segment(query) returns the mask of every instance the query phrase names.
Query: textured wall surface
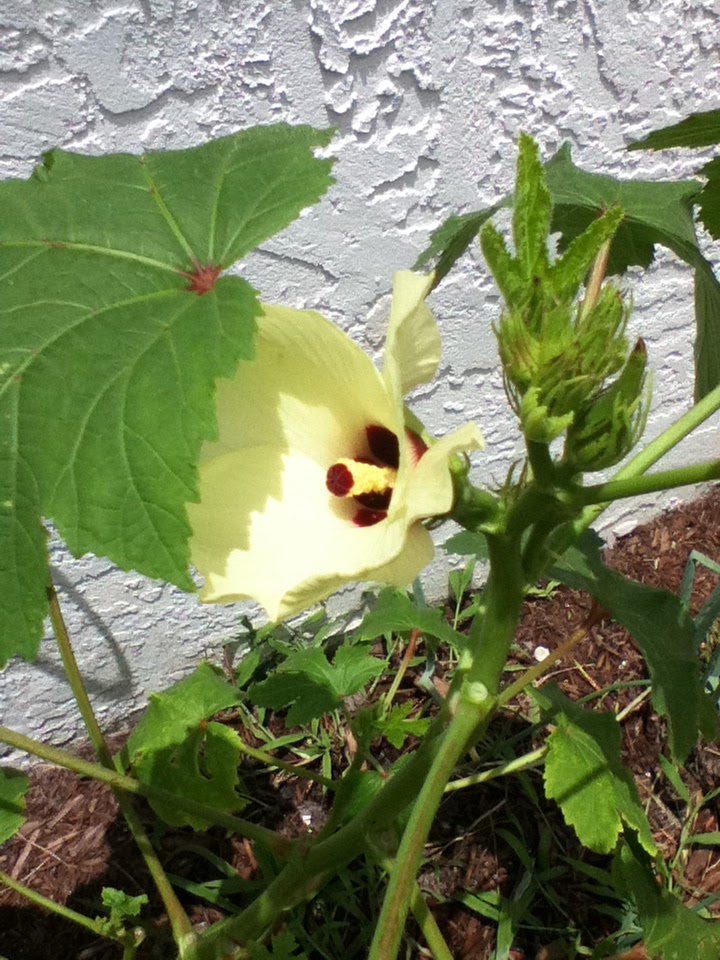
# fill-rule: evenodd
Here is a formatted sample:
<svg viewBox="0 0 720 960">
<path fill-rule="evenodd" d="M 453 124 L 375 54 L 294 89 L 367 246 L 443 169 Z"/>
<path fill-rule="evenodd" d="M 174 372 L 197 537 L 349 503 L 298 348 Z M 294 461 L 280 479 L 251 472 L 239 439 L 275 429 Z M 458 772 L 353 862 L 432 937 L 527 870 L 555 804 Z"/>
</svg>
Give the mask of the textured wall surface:
<svg viewBox="0 0 720 960">
<path fill-rule="evenodd" d="M 512 183 L 515 138 L 522 129 L 537 137 L 547 157 L 566 139 L 574 144 L 574 161 L 594 171 L 662 178 L 689 171 L 688 158 L 622 153 L 626 142 L 692 111 L 720 106 L 719 0 L 223 0 L 6 0 L 0 3 L 0 177 L 27 176 L 43 151 L 56 145 L 88 153 L 183 147 L 256 123 L 283 120 L 335 127 L 336 185 L 316 208 L 246 261 L 242 271 L 267 300 L 323 310 L 376 356 L 382 344 L 392 270 L 410 266 L 444 216 L 495 201 Z M 58 544 L 52 557 L 63 603 L 101 720 L 110 724 L 143 702 L 148 690 L 168 685 L 206 652 L 216 654 L 236 621 L 238 609 L 202 609 L 193 598 L 133 574 L 123 575 L 93 557 L 74 562 Z M 518 436 L 506 409 L 490 323 L 497 314 L 499 299 L 478 257 L 469 256 L 431 301 L 444 334 L 444 356 L 438 381 L 420 390 L 413 408 L 437 434 L 476 418 L 489 445 L 475 460 L 477 478 L 499 483 L 519 449 Z M 655 395 L 647 436 L 655 435 L 692 402 L 692 287 L 686 268 L 665 257 L 633 286 L 636 308 L 634 330 L 643 329 L 655 371 Z M 51 641 L 47 640 L 36 665 L 12 664 L 0 678 L 0 717 L 7 725 L 62 742 L 78 729 Z M 621 532 L 668 501 L 655 498 L 616 509 L 609 522 Z M 706 456 L 719 422 L 716 418 L 675 456 L 676 463 Z M 440 562 L 427 575 L 428 594 L 440 596 L 447 575 Z"/>
</svg>

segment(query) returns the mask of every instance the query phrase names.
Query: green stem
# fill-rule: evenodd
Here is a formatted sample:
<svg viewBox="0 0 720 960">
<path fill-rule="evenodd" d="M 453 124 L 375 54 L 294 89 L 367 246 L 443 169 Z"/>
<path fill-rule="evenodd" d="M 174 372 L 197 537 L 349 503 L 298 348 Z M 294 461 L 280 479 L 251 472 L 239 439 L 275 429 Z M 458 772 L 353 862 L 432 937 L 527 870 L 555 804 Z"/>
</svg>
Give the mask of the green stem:
<svg viewBox="0 0 720 960">
<path fill-rule="evenodd" d="M 240 752 L 266 766 L 281 770 L 299 778 L 311 781 L 331 790 L 335 790 L 338 785 L 337 781 L 325 777 L 312 771 L 306 770 L 302 766 L 279 760 L 264 751 L 251 747 L 239 740 L 237 745 Z"/>
<path fill-rule="evenodd" d="M 94 920 L 72 909 L 57 903 L 17 881 L 4 872 L 0 871 L 0 883 L 21 895 L 33 904 L 73 922 L 85 928 L 95 935 L 122 943 L 124 938 L 115 934 L 108 932 L 102 920 Z"/>
<path fill-rule="evenodd" d="M 526 440 L 526 444 L 528 455 L 528 459 L 532 468 L 533 476 L 538 486 L 542 488 L 554 484 L 556 478 L 555 469 L 548 444 L 530 440 Z"/>
<path fill-rule="evenodd" d="M 285 855 L 291 847 L 291 841 L 271 830 L 226 813 L 200 802 L 153 785 L 140 782 L 126 775 L 80 759 L 62 750 L 38 742 L 0 725 L 0 741 L 46 761 L 86 777 L 102 782 L 115 789 L 174 806 L 224 828 L 231 832 L 259 843 L 278 855 Z"/>
<path fill-rule="evenodd" d="M 614 479 L 602 484 L 585 487 L 579 487 L 571 491 L 569 496 L 573 502 L 585 505 L 605 503 L 628 497 L 666 490 L 685 485 L 695 484 L 720 479 L 720 460 L 709 463 L 699 464 L 667 470 L 659 473 Z"/>
<path fill-rule="evenodd" d="M 130 831 L 141 853 L 166 910 L 177 946 L 182 958 L 186 947 L 194 938 L 193 928 L 161 864 L 129 796 L 113 787 L 116 799 Z M 80 673 L 54 587 L 50 585 L 48 589 L 49 608 L 51 621 L 67 677 L 79 708 L 89 736 L 101 765 L 113 773 L 117 772 L 109 749 L 105 741 L 96 719 Z"/>
<path fill-rule="evenodd" d="M 482 683 L 490 695 L 496 696 L 500 679 L 505 666 L 519 616 L 524 594 L 524 577 L 522 568 L 519 536 L 507 537 L 487 536 L 490 567 L 488 578 L 482 594 L 482 615 L 476 615 L 471 625 L 468 637 L 468 646 L 471 662 L 466 671 L 466 681 Z M 508 525 L 512 525 L 512 517 Z"/>
<path fill-rule="evenodd" d="M 411 911 L 432 954 L 434 960 L 453 960 L 452 955 L 436 921 L 419 887 L 415 884 L 410 903 Z M 389 876 L 393 868 L 393 861 L 389 858 L 382 858 L 381 862 L 384 870 Z"/>
<path fill-rule="evenodd" d="M 446 793 L 471 787 L 505 776 L 533 768 L 543 762 L 548 748 L 544 746 L 505 763 L 481 772 L 449 782 L 444 789 Z"/>
<path fill-rule="evenodd" d="M 520 551 L 520 538 L 489 535 L 488 540 L 490 572 L 483 594 L 484 613 L 474 618 L 465 653 L 466 662 L 461 664 L 448 697 L 449 709 L 456 711 L 414 805 L 398 851 L 368 960 L 394 960 L 398 951 L 424 846 L 448 781 L 465 750 L 483 733 L 497 706 L 497 690 L 515 631 L 523 597 L 523 579 Z"/>
<path fill-rule="evenodd" d="M 440 929 L 419 888 L 415 885 L 411 901 L 411 911 L 432 954 L 434 960 L 453 960 L 453 957 Z"/>
<path fill-rule="evenodd" d="M 531 684 L 547 673 L 554 664 L 561 660 L 588 635 L 589 631 L 602 617 L 602 608 L 593 601 L 593 605 L 584 623 L 580 626 L 543 660 L 529 668 L 516 680 L 503 689 L 498 699 L 499 706 L 506 705 Z"/>
<path fill-rule="evenodd" d="M 52 583 L 47 589 L 50 619 L 65 671 L 95 753 L 103 767 L 112 770 L 116 769 L 112 756 L 98 724 L 77 663 L 55 589 Z"/>
<path fill-rule="evenodd" d="M 426 841 L 446 785 L 457 763 L 481 725 L 488 722 L 494 709 L 495 700 L 486 694 L 481 703 L 461 697 L 454 717 L 415 802 L 393 865 L 388 886 L 370 950 L 368 960 L 390 960 L 397 956 L 407 916 L 416 886 L 415 880 Z M 466 694 L 473 691 L 472 684 L 465 688 Z"/>
</svg>

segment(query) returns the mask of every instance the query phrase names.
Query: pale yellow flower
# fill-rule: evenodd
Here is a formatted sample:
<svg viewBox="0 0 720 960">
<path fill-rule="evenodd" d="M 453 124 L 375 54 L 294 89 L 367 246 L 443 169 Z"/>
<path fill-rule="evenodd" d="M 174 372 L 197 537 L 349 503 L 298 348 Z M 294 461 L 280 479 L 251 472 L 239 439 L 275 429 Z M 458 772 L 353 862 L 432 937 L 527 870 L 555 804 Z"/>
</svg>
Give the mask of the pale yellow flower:
<svg viewBox="0 0 720 960">
<path fill-rule="evenodd" d="M 217 604 L 254 598 L 274 621 L 299 613 L 351 581 L 372 581 L 400 586 L 409 584 L 433 556 L 433 544 L 421 520 L 449 512 L 454 495 L 447 461 L 453 454 L 482 447 L 482 437 L 473 423 L 427 447 L 418 436 L 405 429 L 403 398 L 409 390 L 434 378 L 440 358 L 440 337 L 434 320 L 424 301 L 432 280 L 406 271 L 395 275 L 382 374 L 363 351 L 337 327 L 317 313 L 267 305 L 259 319 L 256 360 L 241 365 L 234 379 L 217 383 L 218 440 L 203 446 L 200 468 L 200 502 L 187 505 L 192 529 L 191 560 L 204 579 L 201 600 Z"/>
</svg>

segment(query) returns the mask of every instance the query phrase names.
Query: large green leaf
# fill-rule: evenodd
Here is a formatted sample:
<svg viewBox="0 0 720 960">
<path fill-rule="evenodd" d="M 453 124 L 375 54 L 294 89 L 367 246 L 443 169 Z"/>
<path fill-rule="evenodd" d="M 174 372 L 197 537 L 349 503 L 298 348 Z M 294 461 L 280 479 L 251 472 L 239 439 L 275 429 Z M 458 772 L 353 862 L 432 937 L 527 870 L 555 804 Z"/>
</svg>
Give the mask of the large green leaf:
<svg viewBox="0 0 720 960">
<path fill-rule="evenodd" d="M 546 165 L 547 182 L 553 199 L 553 227 L 561 232 L 563 246 L 585 229 L 601 212 L 612 207 L 620 207 L 626 216 L 614 237 L 608 267 L 610 273 L 622 272 L 634 264 L 645 266 L 653 259 L 655 243 L 667 246 L 688 262 L 694 264 L 700 255 L 692 220 L 692 203 L 702 186 L 696 181 L 643 181 L 621 180 L 611 176 L 585 172 L 573 163 L 570 145 L 566 143 Z"/>
<path fill-rule="evenodd" d="M 720 109 L 694 113 L 675 124 L 653 131 L 641 140 L 631 143 L 627 149 L 631 151 L 645 149 L 659 150 L 677 147 L 687 147 L 698 148 L 720 143 Z"/>
<path fill-rule="evenodd" d="M 652 132 L 641 140 L 629 145 L 627 150 L 653 149 L 660 150 L 679 147 L 692 148 L 701 148 L 720 144 L 720 110 L 711 110 L 690 115 L 678 123 Z M 715 157 L 699 171 L 708 179 L 698 199 L 701 221 L 715 239 L 720 238 L 720 158 Z"/>
<path fill-rule="evenodd" d="M 12 655 L 32 656 L 39 640 L 45 607 L 46 565 L 41 516 L 52 519 L 75 556 L 89 551 L 108 557 L 124 570 L 132 568 L 189 589 L 186 502 L 196 499 L 196 464 L 201 443 L 214 435 L 214 381 L 232 375 L 240 360 L 252 358 L 257 301 L 250 284 L 236 276 L 215 278 L 249 250 L 288 224 L 329 186 L 329 161 L 315 158 L 313 149 L 328 143 L 329 133 L 282 125 L 252 129 L 187 151 L 89 158 L 53 150 L 29 180 L 0 183 L 0 484 L 0 666 Z"/>
<path fill-rule="evenodd" d="M 636 832 L 640 843 L 648 853 L 654 854 L 656 849 L 649 823 L 640 803 L 636 787 L 631 775 L 622 765 L 620 757 L 621 731 L 614 714 L 584 710 L 565 698 L 554 684 L 549 684 L 532 694 L 555 726 L 547 741 L 547 754 L 544 770 L 545 789 L 547 797 L 557 802 L 567 823 L 573 827 L 583 845 L 598 853 L 611 853 L 626 826 Z"/>
<path fill-rule="evenodd" d="M 716 157 L 701 168 L 701 174 L 706 177 L 707 181 L 699 197 L 698 201 L 700 212 L 700 217 L 705 227 L 714 239 L 720 239 L 720 157 Z"/>
<path fill-rule="evenodd" d="M 633 636 L 648 665 L 652 681 L 653 703 L 657 712 L 667 718 L 670 749 L 675 760 L 682 762 L 696 743 L 700 732 L 713 735 L 715 730 L 709 729 L 709 701 L 704 691 L 696 653 L 694 625 L 680 599 L 667 591 L 655 589 L 627 579 L 603 565 L 600 555 L 600 539 L 591 532 L 583 537 L 578 546 L 570 548 L 552 570 L 551 575 L 572 588 L 588 591 Z"/>
</svg>

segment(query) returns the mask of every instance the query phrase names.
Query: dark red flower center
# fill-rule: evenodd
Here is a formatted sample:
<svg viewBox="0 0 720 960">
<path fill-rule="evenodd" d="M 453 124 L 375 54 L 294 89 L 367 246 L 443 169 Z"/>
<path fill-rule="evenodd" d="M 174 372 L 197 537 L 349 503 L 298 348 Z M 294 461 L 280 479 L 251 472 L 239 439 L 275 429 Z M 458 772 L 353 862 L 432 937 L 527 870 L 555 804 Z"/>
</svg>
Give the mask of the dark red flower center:
<svg viewBox="0 0 720 960">
<path fill-rule="evenodd" d="M 400 447 L 397 435 L 382 425 L 372 424 L 365 429 L 367 448 L 351 458 L 342 458 L 327 469 L 326 484 L 329 493 L 339 498 L 350 498 L 359 506 L 353 518 L 353 523 L 360 527 L 372 526 L 386 518 L 390 504 L 400 460 Z M 406 429 L 412 465 L 416 464 L 427 449 L 426 443 L 416 434 Z"/>
</svg>

